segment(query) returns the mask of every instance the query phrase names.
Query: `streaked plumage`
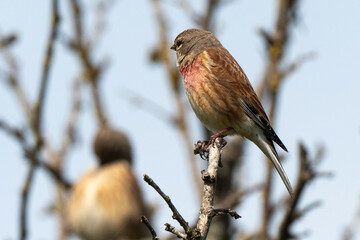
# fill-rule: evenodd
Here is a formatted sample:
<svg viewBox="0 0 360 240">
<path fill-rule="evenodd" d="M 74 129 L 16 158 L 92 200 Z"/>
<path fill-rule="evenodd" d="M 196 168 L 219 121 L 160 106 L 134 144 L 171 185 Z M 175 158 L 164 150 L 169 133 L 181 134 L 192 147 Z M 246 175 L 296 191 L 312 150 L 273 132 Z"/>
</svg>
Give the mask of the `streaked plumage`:
<svg viewBox="0 0 360 240">
<path fill-rule="evenodd" d="M 276 169 L 280 175 L 290 194 L 293 193 L 292 187 L 280 162 L 276 151 L 273 142 L 277 143 L 283 150 L 288 151 L 271 126 L 268 118 L 257 96 L 243 70 L 236 61 L 211 32 L 197 29 L 189 29 L 179 34 L 175 39 L 174 44 L 171 48 L 176 51 L 177 59 L 177 64 L 182 75 L 185 89 L 191 105 L 196 115 L 203 124 L 210 130 L 214 132 L 218 132 L 230 128 L 225 135 L 240 135 L 254 142 L 273 163 Z"/>
</svg>

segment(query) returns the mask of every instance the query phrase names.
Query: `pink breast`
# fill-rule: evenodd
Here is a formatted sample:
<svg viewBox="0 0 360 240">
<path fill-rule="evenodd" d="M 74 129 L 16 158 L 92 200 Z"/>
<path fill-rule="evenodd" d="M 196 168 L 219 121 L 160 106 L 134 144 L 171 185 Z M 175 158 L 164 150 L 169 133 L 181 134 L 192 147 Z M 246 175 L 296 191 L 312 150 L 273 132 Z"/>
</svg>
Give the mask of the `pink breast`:
<svg viewBox="0 0 360 240">
<path fill-rule="evenodd" d="M 187 66 L 180 69 L 180 72 L 183 77 L 183 81 L 185 89 L 188 93 L 194 91 L 198 90 L 199 87 L 203 78 L 201 72 L 201 66 L 199 63 L 198 59 L 191 63 L 193 64 Z"/>
</svg>

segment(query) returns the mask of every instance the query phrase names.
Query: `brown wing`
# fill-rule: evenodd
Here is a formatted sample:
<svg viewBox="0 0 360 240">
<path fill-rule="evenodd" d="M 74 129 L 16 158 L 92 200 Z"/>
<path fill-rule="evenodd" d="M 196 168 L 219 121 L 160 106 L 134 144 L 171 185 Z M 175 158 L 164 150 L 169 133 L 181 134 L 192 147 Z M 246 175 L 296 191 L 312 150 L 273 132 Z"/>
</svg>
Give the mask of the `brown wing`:
<svg viewBox="0 0 360 240">
<path fill-rule="evenodd" d="M 287 152 L 287 149 L 276 134 L 271 126 L 268 118 L 256 94 L 243 70 L 229 52 L 224 48 L 219 47 L 206 50 L 201 54 L 205 54 L 208 56 L 209 62 L 207 66 L 213 75 L 213 79 L 219 84 L 230 90 L 233 95 L 237 96 L 237 101 L 249 117 L 259 126 L 264 130 L 266 136 L 268 136 L 270 141 L 274 141 Z"/>
</svg>

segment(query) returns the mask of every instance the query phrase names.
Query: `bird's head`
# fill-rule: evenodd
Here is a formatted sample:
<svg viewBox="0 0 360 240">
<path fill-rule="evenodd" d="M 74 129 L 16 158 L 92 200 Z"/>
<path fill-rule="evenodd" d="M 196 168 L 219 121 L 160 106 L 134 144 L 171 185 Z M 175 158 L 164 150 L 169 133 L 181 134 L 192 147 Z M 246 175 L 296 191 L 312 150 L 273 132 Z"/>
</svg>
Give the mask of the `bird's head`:
<svg viewBox="0 0 360 240">
<path fill-rule="evenodd" d="M 171 47 L 172 50 L 176 51 L 177 61 L 177 66 L 181 68 L 181 65 L 189 60 L 191 60 L 199 54 L 205 50 L 216 47 L 220 47 L 222 46 L 218 39 L 214 36 L 211 32 L 199 29 L 188 29 L 179 34 L 175 39 L 174 43 Z"/>
</svg>

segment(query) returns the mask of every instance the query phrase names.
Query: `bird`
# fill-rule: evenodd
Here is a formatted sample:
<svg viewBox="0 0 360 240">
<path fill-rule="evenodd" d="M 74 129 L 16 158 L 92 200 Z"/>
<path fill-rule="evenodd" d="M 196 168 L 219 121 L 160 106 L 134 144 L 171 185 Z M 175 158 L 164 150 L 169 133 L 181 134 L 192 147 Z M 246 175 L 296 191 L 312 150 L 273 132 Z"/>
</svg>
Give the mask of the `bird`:
<svg viewBox="0 0 360 240">
<path fill-rule="evenodd" d="M 76 234 L 84 240 L 108 240 L 131 239 L 140 239 L 148 236 L 147 228 L 140 221 L 141 215 L 146 215 L 147 211 L 143 200 L 142 193 L 132 169 L 131 162 L 132 156 L 129 142 L 126 136 L 121 132 L 113 129 L 105 128 L 99 130 L 95 137 L 93 146 L 94 151 L 98 158 L 99 165 L 87 171 L 74 186 L 70 194 L 67 206 L 67 219 L 70 231 Z"/>
<path fill-rule="evenodd" d="M 177 66 L 182 77 L 185 91 L 191 106 L 197 117 L 202 123 L 207 128 L 216 134 L 211 136 L 210 141 L 214 141 L 216 137 L 222 137 L 230 135 L 239 135 L 246 138 L 256 144 L 261 151 L 270 159 L 285 185 L 290 195 L 293 196 L 293 188 L 279 160 L 279 157 L 274 145 L 274 142 L 287 152 L 288 150 L 273 129 L 261 103 L 243 70 L 231 54 L 222 45 L 212 32 L 200 29 L 187 29 L 179 34 L 175 39 L 173 45 L 169 48 L 176 52 Z"/>
</svg>

